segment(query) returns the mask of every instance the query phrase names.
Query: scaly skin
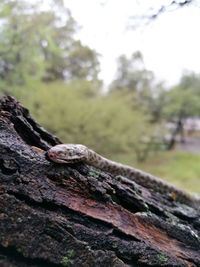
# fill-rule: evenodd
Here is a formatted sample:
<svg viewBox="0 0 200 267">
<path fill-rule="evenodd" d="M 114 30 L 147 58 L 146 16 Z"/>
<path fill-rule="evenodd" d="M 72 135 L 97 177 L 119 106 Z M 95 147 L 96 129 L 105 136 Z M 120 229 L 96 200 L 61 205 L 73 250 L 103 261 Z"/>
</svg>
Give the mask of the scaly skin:
<svg viewBox="0 0 200 267">
<path fill-rule="evenodd" d="M 200 198 L 192 195 L 166 182 L 161 179 L 150 174 L 126 165 L 112 161 L 103 157 L 92 150 L 83 145 L 75 144 L 60 144 L 62 145 L 57 145 L 51 148 L 47 153 L 48 157 L 53 161 L 59 163 L 73 163 L 82 161 L 88 164 L 115 175 L 121 175 L 133 180 L 140 185 L 144 186 L 144 187 L 152 189 L 160 193 L 166 194 L 170 194 L 174 195 L 176 200 L 183 203 L 191 205 L 198 208 L 200 207 Z"/>
</svg>

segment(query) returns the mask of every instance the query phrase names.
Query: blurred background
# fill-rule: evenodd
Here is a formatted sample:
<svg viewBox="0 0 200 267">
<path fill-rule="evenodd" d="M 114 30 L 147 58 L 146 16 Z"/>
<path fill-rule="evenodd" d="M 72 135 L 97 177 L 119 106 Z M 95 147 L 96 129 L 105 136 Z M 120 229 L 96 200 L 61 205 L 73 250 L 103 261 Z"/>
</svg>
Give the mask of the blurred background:
<svg viewBox="0 0 200 267">
<path fill-rule="evenodd" d="M 32 115 L 39 123 L 66 143 L 83 143 L 108 158 L 131 165 L 161 177 L 185 189 L 200 193 L 200 39 L 199 35 L 200 15 L 200 1 L 190 0 L 153 1 L 137 0 L 64 0 L 29 1 L 17 0 L 0 0 L 0 95 L 9 94 L 13 95 L 29 109 Z"/>
</svg>

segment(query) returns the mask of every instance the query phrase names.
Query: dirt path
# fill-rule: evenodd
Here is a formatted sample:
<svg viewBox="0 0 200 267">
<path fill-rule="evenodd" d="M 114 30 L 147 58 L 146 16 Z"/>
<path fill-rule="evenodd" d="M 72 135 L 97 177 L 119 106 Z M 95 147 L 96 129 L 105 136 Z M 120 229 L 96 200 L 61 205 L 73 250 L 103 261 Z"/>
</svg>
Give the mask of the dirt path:
<svg viewBox="0 0 200 267">
<path fill-rule="evenodd" d="M 200 153 L 200 137 L 186 137 L 186 142 L 184 143 L 177 143 L 176 148 L 176 150 L 189 152 L 194 153 Z"/>
</svg>

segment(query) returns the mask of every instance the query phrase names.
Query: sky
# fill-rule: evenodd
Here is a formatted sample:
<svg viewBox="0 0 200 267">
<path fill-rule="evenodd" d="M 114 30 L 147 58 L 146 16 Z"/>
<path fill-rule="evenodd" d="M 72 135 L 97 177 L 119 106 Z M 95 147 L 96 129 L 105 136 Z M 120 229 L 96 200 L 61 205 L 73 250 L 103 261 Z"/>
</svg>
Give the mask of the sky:
<svg viewBox="0 0 200 267">
<path fill-rule="evenodd" d="M 134 30 L 127 27 L 129 22 L 129 24 L 134 22 L 129 17 L 140 14 L 148 7 L 141 4 L 147 2 L 143 0 L 70 0 L 65 0 L 65 5 L 71 10 L 72 15 L 81 27 L 78 36 L 82 41 L 85 44 L 96 50 L 100 55 L 101 70 L 100 77 L 108 85 L 113 79 L 116 72 L 116 58 L 123 53 L 129 56 L 134 52 L 138 50 L 142 52 L 146 68 L 153 71 L 158 80 L 164 80 L 168 86 L 177 83 L 184 70 L 191 70 L 200 73 L 200 36 L 199 32 L 200 20 L 200 7 L 189 6 L 173 11 L 166 12 L 158 17 L 155 21 L 147 25 L 141 26 Z M 148 0 L 148 4 L 159 2 L 161 0 Z"/>
</svg>

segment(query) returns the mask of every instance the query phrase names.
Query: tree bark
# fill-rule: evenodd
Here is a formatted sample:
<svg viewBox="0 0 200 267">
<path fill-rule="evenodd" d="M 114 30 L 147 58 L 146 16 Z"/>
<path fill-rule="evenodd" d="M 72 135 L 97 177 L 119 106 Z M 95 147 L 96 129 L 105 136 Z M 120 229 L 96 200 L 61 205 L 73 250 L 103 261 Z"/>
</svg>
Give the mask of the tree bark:
<svg viewBox="0 0 200 267">
<path fill-rule="evenodd" d="M 23 108 L 13 97 L 2 97 L 0 101 L 0 249 L 0 266 L 8 267 L 18 266 L 22 267 L 31 266 L 48 266 L 52 267 L 73 266 L 103 267 L 112 266 L 131 266 L 135 267 L 150 266 L 168 266 L 185 267 L 200 266 L 200 219 L 199 212 L 193 208 L 179 203 L 167 195 L 162 195 L 142 187 L 123 177 L 115 177 L 83 163 L 71 165 L 57 164 L 49 161 L 44 154 L 49 147 L 60 143 L 59 139 L 47 132 L 32 119 L 27 109 Z"/>
</svg>

